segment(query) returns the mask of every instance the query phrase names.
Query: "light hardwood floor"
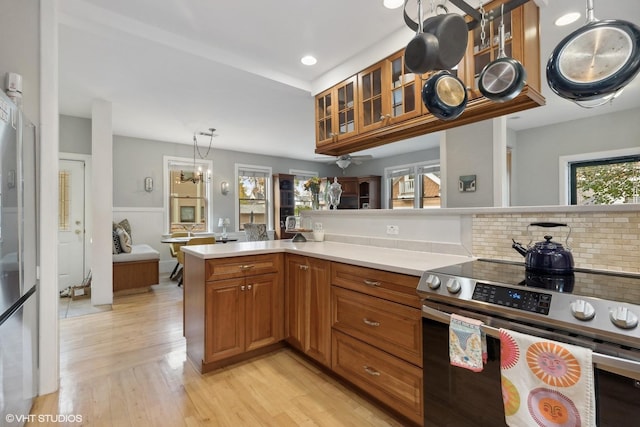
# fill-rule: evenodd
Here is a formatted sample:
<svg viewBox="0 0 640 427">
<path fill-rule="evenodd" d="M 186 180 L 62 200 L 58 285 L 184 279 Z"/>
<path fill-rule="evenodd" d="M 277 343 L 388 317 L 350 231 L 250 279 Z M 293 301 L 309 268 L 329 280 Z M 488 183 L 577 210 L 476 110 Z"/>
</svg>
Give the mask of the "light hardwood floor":
<svg viewBox="0 0 640 427">
<path fill-rule="evenodd" d="M 321 426 L 398 426 L 403 425 L 324 373 L 289 349 L 285 349 L 201 376 L 186 359 L 185 341 L 182 335 L 182 289 L 165 280 L 149 293 L 114 297 L 113 310 L 60 320 L 61 375 L 59 392 L 37 397 L 32 414 L 50 416 L 68 416 L 49 423 L 36 421 L 26 425 L 77 426 Z M 69 415 L 82 416 L 82 423 L 74 422 Z"/>
</svg>

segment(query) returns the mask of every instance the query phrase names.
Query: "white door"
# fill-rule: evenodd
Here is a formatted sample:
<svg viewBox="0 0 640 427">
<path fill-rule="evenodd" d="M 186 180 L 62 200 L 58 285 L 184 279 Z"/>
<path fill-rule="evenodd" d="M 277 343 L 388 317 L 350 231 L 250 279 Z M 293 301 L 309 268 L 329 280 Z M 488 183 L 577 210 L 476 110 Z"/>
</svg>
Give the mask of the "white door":
<svg viewBox="0 0 640 427">
<path fill-rule="evenodd" d="M 85 271 L 85 187 L 85 161 L 79 160 L 59 159 L 59 211 L 58 244 L 58 262 L 59 278 L 57 282 L 61 291 L 69 286 L 81 285 Z"/>
</svg>

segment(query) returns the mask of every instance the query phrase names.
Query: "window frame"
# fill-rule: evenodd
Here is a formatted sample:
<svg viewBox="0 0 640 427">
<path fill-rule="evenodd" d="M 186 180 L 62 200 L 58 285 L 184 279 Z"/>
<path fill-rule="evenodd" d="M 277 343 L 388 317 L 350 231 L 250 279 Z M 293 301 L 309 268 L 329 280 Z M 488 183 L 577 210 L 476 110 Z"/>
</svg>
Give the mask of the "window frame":
<svg viewBox="0 0 640 427">
<path fill-rule="evenodd" d="M 304 170 L 290 169 L 289 174 L 294 176 L 294 189 L 296 189 L 295 182 L 301 178 L 303 180 L 307 180 L 313 177 L 319 177 L 319 173 L 315 171 L 308 171 Z M 306 201 L 302 197 L 298 197 L 294 191 L 294 211 L 296 212 L 296 215 L 299 214 L 298 206 L 307 206 L 307 203 L 298 203 Z M 304 193 L 308 193 L 308 209 L 311 209 L 311 193 L 308 191 L 303 191 Z"/>
<path fill-rule="evenodd" d="M 431 206 L 426 207 L 422 206 L 423 182 L 421 178 L 423 174 L 421 170 L 425 168 L 431 168 L 438 167 L 439 172 L 442 172 L 440 159 L 422 162 L 388 167 L 384 168 L 385 192 L 385 196 L 384 201 L 386 209 L 394 209 L 392 201 L 393 191 L 391 183 L 394 173 L 400 172 L 406 170 L 408 175 L 414 175 L 414 188 L 413 207 L 408 209 L 433 209 L 442 208 L 442 195 L 440 198 L 441 202 L 439 207 Z"/>
<path fill-rule="evenodd" d="M 599 166 L 633 162 L 640 162 L 640 155 L 630 155 L 632 156 L 613 157 L 577 162 L 573 162 L 569 164 L 570 171 L 569 176 L 570 181 L 569 185 L 570 197 L 570 204 L 578 206 L 577 201 L 578 197 L 577 180 L 577 172 L 578 168 L 585 167 Z"/>
<path fill-rule="evenodd" d="M 171 187 L 170 182 L 170 172 L 175 165 L 185 166 L 185 168 L 193 169 L 194 165 L 194 158 L 171 156 L 163 156 L 163 222 L 165 229 L 165 234 L 171 234 L 170 213 L 170 191 Z M 211 180 L 211 172 L 213 168 L 213 161 L 208 159 L 196 159 L 195 166 L 203 166 L 203 171 L 205 186 L 205 190 L 207 209 L 207 233 L 213 233 L 213 198 Z"/>
<path fill-rule="evenodd" d="M 266 222 L 268 231 L 273 231 L 273 222 L 274 218 L 273 209 L 273 176 L 272 167 L 267 166 L 244 164 L 236 163 L 234 166 L 234 184 L 237 190 L 239 176 L 239 172 L 242 170 L 264 173 L 265 175 L 265 213 L 267 220 Z M 238 232 L 245 231 L 240 229 L 240 195 L 238 191 L 235 191 L 236 196 L 234 204 L 235 214 L 235 231 Z"/>
<path fill-rule="evenodd" d="M 571 206 L 571 163 L 585 163 L 591 161 L 595 161 L 603 159 L 636 156 L 640 155 L 640 147 L 636 147 L 596 152 L 584 153 L 559 157 L 559 205 Z"/>
</svg>

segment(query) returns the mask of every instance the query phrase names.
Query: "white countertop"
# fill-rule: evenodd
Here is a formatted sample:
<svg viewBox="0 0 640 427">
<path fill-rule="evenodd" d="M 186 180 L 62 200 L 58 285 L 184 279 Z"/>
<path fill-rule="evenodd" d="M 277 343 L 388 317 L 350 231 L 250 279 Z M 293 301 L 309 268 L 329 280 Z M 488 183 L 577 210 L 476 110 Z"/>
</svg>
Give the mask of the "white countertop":
<svg viewBox="0 0 640 427">
<path fill-rule="evenodd" d="M 208 259 L 282 252 L 292 253 L 355 265 L 410 275 L 419 276 L 426 270 L 468 261 L 475 258 L 464 256 L 438 253 L 413 251 L 381 247 L 358 245 L 327 241 L 323 242 L 293 242 L 289 240 L 275 240 L 271 241 L 245 242 L 236 242 L 224 244 L 185 246 L 180 248 L 185 252 L 202 259 Z"/>
</svg>

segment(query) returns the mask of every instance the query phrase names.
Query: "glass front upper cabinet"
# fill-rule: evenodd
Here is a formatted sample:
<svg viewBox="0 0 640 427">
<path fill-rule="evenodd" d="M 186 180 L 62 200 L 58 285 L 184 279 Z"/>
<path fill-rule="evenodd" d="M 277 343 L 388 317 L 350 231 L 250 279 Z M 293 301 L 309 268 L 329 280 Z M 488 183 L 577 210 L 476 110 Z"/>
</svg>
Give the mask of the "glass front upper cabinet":
<svg viewBox="0 0 640 427">
<path fill-rule="evenodd" d="M 417 76 L 406 68 L 404 61 L 404 52 L 400 51 L 393 55 L 361 72 L 358 76 L 360 109 L 359 131 L 364 132 L 402 121 L 419 115 L 423 112 L 420 94 L 421 90 L 420 84 L 421 76 Z"/>
<path fill-rule="evenodd" d="M 318 146 L 338 141 L 342 138 L 356 134 L 358 129 L 356 125 L 357 109 L 357 105 L 355 100 L 356 90 L 356 76 L 354 76 L 316 96 L 316 137 Z"/>
</svg>

